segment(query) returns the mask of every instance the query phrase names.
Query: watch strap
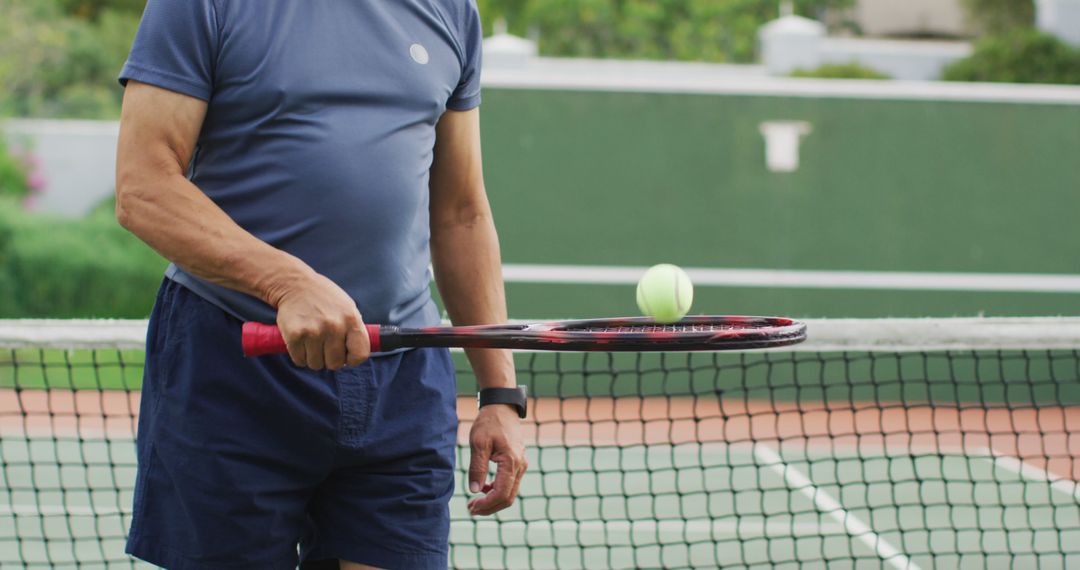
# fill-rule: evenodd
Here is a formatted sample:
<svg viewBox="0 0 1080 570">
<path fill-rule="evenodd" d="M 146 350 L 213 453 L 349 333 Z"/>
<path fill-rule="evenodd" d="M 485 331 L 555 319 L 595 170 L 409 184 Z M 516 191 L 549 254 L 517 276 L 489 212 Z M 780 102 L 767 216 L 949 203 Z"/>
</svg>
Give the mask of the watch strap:
<svg viewBox="0 0 1080 570">
<path fill-rule="evenodd" d="M 497 404 L 504 404 L 514 406 L 517 410 L 520 418 L 525 418 L 527 411 L 527 386 L 518 386 L 514 388 L 489 388 L 480 390 L 478 394 L 478 407 L 481 408 L 488 405 Z"/>
</svg>

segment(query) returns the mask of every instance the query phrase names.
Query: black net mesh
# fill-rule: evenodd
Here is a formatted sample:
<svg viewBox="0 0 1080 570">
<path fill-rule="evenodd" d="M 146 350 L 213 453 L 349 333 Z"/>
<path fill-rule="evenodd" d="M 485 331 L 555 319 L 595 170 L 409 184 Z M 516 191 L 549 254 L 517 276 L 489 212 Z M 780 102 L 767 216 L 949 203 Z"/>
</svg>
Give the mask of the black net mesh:
<svg viewBox="0 0 1080 570">
<path fill-rule="evenodd" d="M 535 396 L 526 425 L 530 468 L 515 505 L 493 518 L 471 519 L 464 505 L 468 446 L 459 447 L 459 491 L 452 502 L 451 565 L 460 568 L 864 568 L 1069 568 L 1080 564 L 1080 430 L 1080 353 L 1072 350 L 967 350 L 926 352 L 617 354 L 528 353 L 516 355 L 520 378 Z M 135 471 L 134 437 L 142 363 L 141 352 L 109 350 L 0 349 L 0 568 L 139 568 L 123 554 Z M 460 358 L 459 441 L 465 442 L 475 412 L 474 381 Z"/>
</svg>

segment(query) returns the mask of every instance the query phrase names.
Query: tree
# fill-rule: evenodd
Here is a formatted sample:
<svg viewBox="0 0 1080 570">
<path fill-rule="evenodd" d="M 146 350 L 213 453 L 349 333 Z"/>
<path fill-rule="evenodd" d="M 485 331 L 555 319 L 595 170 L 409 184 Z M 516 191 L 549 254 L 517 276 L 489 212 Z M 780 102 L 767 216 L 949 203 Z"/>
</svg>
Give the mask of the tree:
<svg viewBox="0 0 1080 570">
<path fill-rule="evenodd" d="M 0 19 L 0 114 L 16 114 L 23 101 L 42 96 L 45 87 L 40 80 L 40 70 L 64 60 L 65 30 L 51 23 L 61 16 L 52 2 L 33 0 L 0 0 L 5 17 Z"/>
<path fill-rule="evenodd" d="M 1035 18 L 1035 9 L 1034 0 L 964 0 L 970 18 L 981 34 L 986 35 L 1002 34 L 1018 28 L 1028 28 L 1033 26 Z"/>
<path fill-rule="evenodd" d="M 147 0 L 59 0 L 60 7 L 68 14 L 79 18 L 96 21 L 101 15 L 107 12 L 117 12 L 131 14 L 137 16 L 141 14 L 145 7 Z"/>
<path fill-rule="evenodd" d="M 1080 84 L 1080 49 L 1073 48 L 1055 37 L 1030 28 L 1026 29 L 1021 28 L 1006 34 L 991 36 L 979 41 L 972 55 L 951 65 L 944 71 L 943 79 L 955 81 L 983 81 L 996 82 Z"/>
<path fill-rule="evenodd" d="M 130 48 L 140 15 L 131 11 L 104 9 L 92 20 L 68 16 L 57 0 L 0 0 L 5 16 L 0 22 L 0 114 L 76 118 L 100 118 L 117 116 L 122 92 L 117 83 L 116 78 Z"/>
<path fill-rule="evenodd" d="M 510 33 L 521 36 L 529 35 L 528 23 L 525 17 L 528 7 L 529 0 L 477 0 L 478 7 L 482 18 L 485 35 L 490 35 L 494 29 L 494 23 L 499 20 L 507 22 Z"/>
<path fill-rule="evenodd" d="M 690 60 L 705 61 L 751 61 L 754 55 L 757 31 L 763 24 L 779 15 L 779 3 L 773 0 L 528 0 L 523 17 L 540 30 L 541 50 L 546 55 Z M 798 13 L 818 17 L 825 11 L 849 7 L 854 0 L 799 0 L 794 3 Z"/>
</svg>

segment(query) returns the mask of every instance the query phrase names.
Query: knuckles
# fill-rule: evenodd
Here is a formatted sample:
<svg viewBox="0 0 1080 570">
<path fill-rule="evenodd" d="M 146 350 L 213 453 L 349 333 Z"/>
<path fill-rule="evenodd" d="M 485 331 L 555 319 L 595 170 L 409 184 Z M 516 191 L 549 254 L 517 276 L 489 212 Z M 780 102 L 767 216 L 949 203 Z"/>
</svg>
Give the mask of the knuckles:
<svg viewBox="0 0 1080 570">
<path fill-rule="evenodd" d="M 292 328 L 293 336 L 304 340 L 333 338 L 346 336 L 348 332 L 359 329 L 359 320 L 354 316 L 350 316 L 343 319 L 324 318 L 306 321 L 298 324 Z"/>
</svg>

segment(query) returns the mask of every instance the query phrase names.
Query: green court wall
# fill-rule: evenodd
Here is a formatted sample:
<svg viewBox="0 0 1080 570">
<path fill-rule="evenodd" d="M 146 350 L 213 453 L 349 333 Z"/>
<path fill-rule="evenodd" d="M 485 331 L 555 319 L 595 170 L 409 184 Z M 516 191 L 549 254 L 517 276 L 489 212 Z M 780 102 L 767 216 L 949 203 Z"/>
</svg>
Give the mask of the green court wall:
<svg viewBox="0 0 1080 570">
<path fill-rule="evenodd" d="M 663 261 L 696 267 L 826 270 L 1078 274 L 1080 190 L 1080 105 L 1001 102 L 911 100 L 486 88 L 482 116 L 486 180 L 507 263 L 646 266 Z M 695 312 L 785 313 L 797 316 L 910 316 L 1080 314 L 1080 294 L 699 287 Z M 632 286 L 510 284 L 507 291 L 513 317 L 588 316 L 634 312 Z M 801 167 L 794 173 L 768 172 L 760 123 L 778 120 L 808 121 L 814 130 L 801 143 Z"/>
</svg>

